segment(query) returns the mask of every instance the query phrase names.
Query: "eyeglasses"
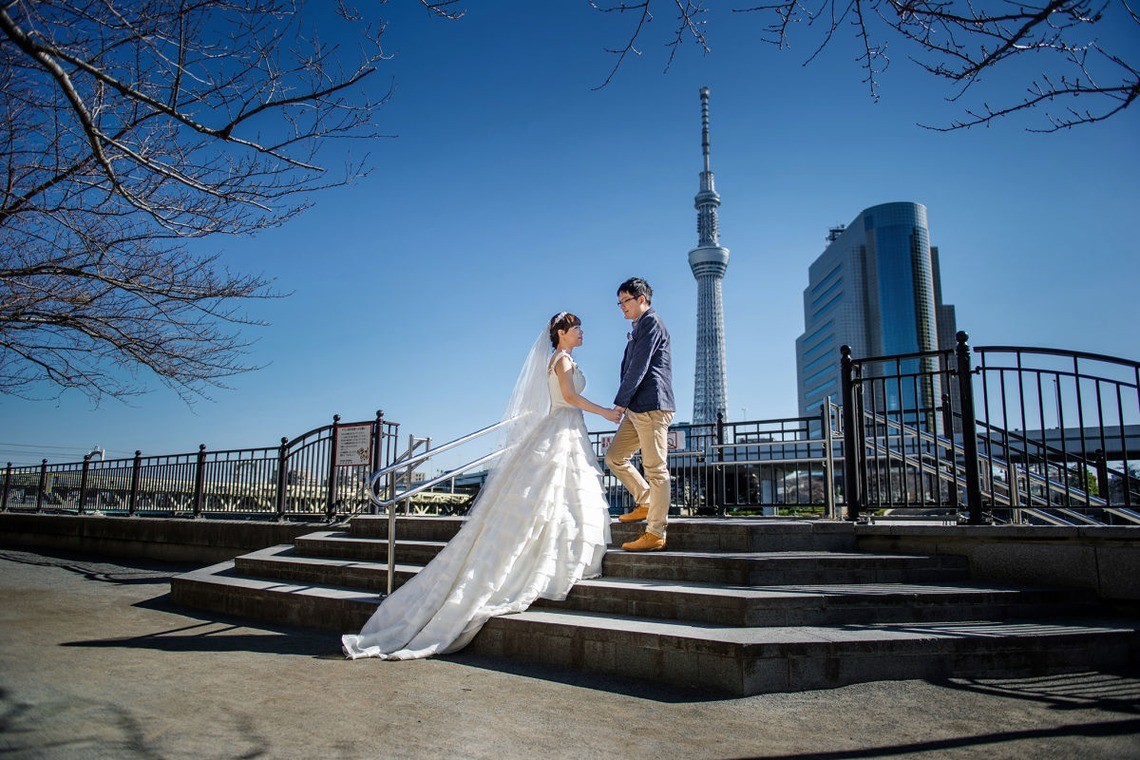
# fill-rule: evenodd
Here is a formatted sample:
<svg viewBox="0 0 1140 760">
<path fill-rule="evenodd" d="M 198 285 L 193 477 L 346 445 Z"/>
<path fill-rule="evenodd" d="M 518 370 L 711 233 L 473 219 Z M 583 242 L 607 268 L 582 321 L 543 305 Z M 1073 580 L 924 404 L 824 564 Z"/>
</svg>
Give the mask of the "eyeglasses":
<svg viewBox="0 0 1140 760">
<path fill-rule="evenodd" d="M 623 306 L 628 302 L 637 300 L 636 297 L 627 297 L 619 299 L 617 306 L 621 307 Z"/>
</svg>

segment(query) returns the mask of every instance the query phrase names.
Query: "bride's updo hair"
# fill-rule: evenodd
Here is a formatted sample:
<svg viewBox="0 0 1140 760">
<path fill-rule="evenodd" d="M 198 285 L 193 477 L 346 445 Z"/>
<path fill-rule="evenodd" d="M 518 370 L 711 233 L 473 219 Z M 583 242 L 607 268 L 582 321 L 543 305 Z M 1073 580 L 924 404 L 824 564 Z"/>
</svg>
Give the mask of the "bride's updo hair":
<svg viewBox="0 0 1140 760">
<path fill-rule="evenodd" d="M 552 345 L 552 348 L 557 348 L 559 340 L 558 330 L 565 331 L 582 324 L 580 318 L 573 314 L 568 312 L 560 312 L 552 317 L 549 323 L 549 334 Z"/>
</svg>

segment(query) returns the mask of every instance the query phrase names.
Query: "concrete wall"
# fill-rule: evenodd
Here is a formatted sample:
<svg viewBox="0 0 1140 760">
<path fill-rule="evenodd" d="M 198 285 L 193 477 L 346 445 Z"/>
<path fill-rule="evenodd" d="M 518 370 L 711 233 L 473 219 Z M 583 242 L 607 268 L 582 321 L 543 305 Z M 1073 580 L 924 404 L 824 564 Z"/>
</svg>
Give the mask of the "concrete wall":
<svg viewBox="0 0 1140 760">
<path fill-rule="evenodd" d="M 239 555 L 277 544 L 292 543 L 294 537 L 327 528 L 328 524 L 245 520 L 181 519 L 0 513 L 0 544 L 11 547 L 37 547 L 121 557 L 139 557 L 168 562 L 211 564 L 227 560 Z"/>
<path fill-rule="evenodd" d="M 1033 526 L 949 526 L 861 525 L 856 527 L 857 547 L 862 550 L 900 553 L 961 555 L 968 559 L 972 577 L 977 581 L 1043 586 L 1059 586 L 1091 589 L 1104 600 L 1133 602 L 1140 599 L 1140 527 L 1085 527 L 1077 528 Z"/>
</svg>

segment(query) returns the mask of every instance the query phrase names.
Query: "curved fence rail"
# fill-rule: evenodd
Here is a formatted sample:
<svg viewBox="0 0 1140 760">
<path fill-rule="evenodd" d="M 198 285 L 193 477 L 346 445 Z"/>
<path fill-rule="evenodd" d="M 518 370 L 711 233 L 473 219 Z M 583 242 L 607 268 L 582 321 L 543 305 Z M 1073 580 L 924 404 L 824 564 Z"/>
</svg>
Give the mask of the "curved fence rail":
<svg viewBox="0 0 1140 760">
<path fill-rule="evenodd" d="M 871 510 L 907 508 L 948 508 L 972 523 L 999 522 L 1062 525 L 1140 524 L 1140 363 L 1117 357 L 1047 348 L 991 346 L 969 349 L 967 333 L 961 332 L 956 349 L 857 359 L 844 347 L 842 366 L 845 416 L 848 420 L 844 454 L 849 490 L 848 516 L 858 518 Z"/>
<path fill-rule="evenodd" d="M 379 411 L 374 420 L 344 423 L 335 415 L 332 424 L 319 427 L 293 439 L 283 438 L 278 446 L 210 451 L 204 444 L 194 453 L 144 456 L 138 451 L 132 459 L 95 460 L 88 456 L 81 462 L 13 467 L 10 463 L 4 470 L 0 509 L 87 514 L 295 519 L 332 518 L 360 510 L 371 499 L 366 487 L 369 474 L 393 462 L 399 423 L 387 421 Z"/>
<path fill-rule="evenodd" d="M 992 346 L 974 348 L 980 362 L 976 368 L 978 441 L 982 456 L 982 479 L 990 488 L 992 504 L 1014 520 L 1035 519 L 1067 509 L 1066 522 L 1134 523 L 1140 520 L 1140 483 L 1136 468 L 1140 454 L 1140 363 L 1104 355 L 1026 347 Z"/>
</svg>

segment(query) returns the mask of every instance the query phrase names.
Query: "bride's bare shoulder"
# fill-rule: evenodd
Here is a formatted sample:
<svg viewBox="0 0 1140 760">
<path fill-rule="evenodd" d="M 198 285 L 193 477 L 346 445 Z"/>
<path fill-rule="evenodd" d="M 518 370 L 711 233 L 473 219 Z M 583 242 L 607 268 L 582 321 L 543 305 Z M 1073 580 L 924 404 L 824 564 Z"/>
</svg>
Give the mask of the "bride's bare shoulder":
<svg viewBox="0 0 1140 760">
<path fill-rule="evenodd" d="M 555 372 L 560 369 L 564 372 L 575 366 L 572 357 L 567 353 L 563 351 L 557 351 L 551 358 L 548 363 L 548 371 Z"/>
</svg>

